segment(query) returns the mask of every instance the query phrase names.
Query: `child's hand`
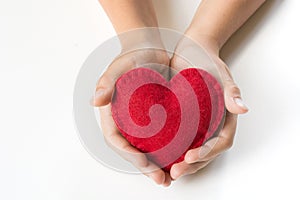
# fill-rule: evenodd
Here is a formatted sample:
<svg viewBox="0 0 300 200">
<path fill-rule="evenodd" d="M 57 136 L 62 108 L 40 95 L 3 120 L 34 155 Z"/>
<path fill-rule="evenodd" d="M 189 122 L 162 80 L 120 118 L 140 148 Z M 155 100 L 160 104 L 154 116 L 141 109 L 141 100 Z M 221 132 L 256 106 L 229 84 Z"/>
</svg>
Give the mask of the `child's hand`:
<svg viewBox="0 0 300 200">
<path fill-rule="evenodd" d="M 217 65 L 221 76 L 220 82 L 223 83 L 227 113 L 224 126 L 218 137 L 211 139 L 199 148 L 188 151 L 183 162 L 174 165 L 171 169 L 171 176 L 175 179 L 185 174 L 193 173 L 205 166 L 218 155 L 232 145 L 236 127 L 237 119 L 237 114 L 241 114 L 247 112 L 247 108 L 241 99 L 239 89 L 234 82 L 228 68 L 224 62 L 219 58 L 218 53 L 220 49 L 228 39 L 255 11 L 266 0 L 229 1 L 214 0 L 210 1 L 202 1 L 198 8 L 194 17 L 186 33 L 203 45 Z M 130 145 L 119 133 L 115 125 L 111 115 L 110 103 L 113 91 L 115 81 L 121 74 L 136 66 L 149 63 L 157 63 L 169 65 L 169 61 L 166 51 L 146 50 L 133 52 L 122 56 L 115 60 L 100 79 L 94 101 L 94 106 L 101 106 L 100 111 L 102 122 L 102 126 L 107 142 L 120 149 L 119 153 L 142 171 L 154 167 L 154 164 L 150 163 L 144 155 Z M 122 3 L 108 0 L 99 0 L 110 19 L 117 33 L 125 32 L 133 29 L 143 31 L 143 27 L 158 27 L 155 11 L 151 1 L 122 1 Z M 154 32 L 154 37 L 146 30 L 146 34 L 138 34 L 131 37 L 120 38 L 123 47 L 132 47 L 132 43 L 142 44 L 149 41 L 156 43 L 160 41 L 156 39 L 157 32 L 155 29 L 150 32 Z M 182 40 L 177 47 L 177 55 L 182 55 L 182 50 L 187 52 L 187 59 L 191 55 L 195 55 L 196 59 L 191 62 L 196 66 L 203 66 L 194 61 L 201 61 L 201 57 L 197 57 L 197 48 L 189 47 L 182 45 Z M 161 170 L 158 170 L 148 174 L 151 177 L 158 183 L 169 185 L 171 181 L 170 176 Z M 181 70 L 185 66 L 190 66 L 189 63 L 175 55 L 171 62 L 171 67 Z M 143 36 L 146 35 L 146 41 Z M 142 39 L 142 43 L 138 42 Z M 205 38 L 209 36 L 212 38 Z"/>
<path fill-rule="evenodd" d="M 170 172 L 172 178 L 176 179 L 184 175 L 190 174 L 194 173 L 203 168 L 223 152 L 232 146 L 237 124 L 237 114 L 247 113 L 248 109 L 241 99 L 240 90 L 233 80 L 229 70 L 227 66 L 219 57 L 213 42 L 208 38 L 204 37 L 198 41 L 207 52 L 213 61 L 217 66 L 217 70 L 220 75 L 221 80 L 219 81 L 223 84 L 225 103 L 227 111 L 224 125 L 218 136 L 211 139 L 198 148 L 190 150 L 186 153 L 184 161 L 173 165 Z M 188 39 L 183 39 L 178 45 L 175 53 L 171 61 L 171 67 L 177 70 L 182 70 L 183 68 L 191 66 L 205 66 L 204 60 L 207 60 L 203 57 L 205 54 L 197 44 Z M 212 68 L 210 72 L 214 72 Z M 177 55 L 183 56 L 181 58 Z"/>
<path fill-rule="evenodd" d="M 136 67 L 142 66 L 144 64 L 151 63 L 155 63 L 169 66 L 169 58 L 166 52 L 162 50 L 147 49 L 145 50 L 139 50 L 128 53 L 120 56 L 115 60 L 112 63 L 100 78 L 96 89 L 95 96 L 92 102 L 94 106 L 99 106 L 100 113 L 101 119 L 101 125 L 107 144 L 111 147 L 120 155 L 125 159 L 133 164 L 133 165 L 147 176 L 153 179 L 157 184 L 161 184 L 165 186 L 169 186 L 171 182 L 171 178 L 169 174 L 160 169 L 156 165 L 151 162 L 149 162 L 145 155 L 131 145 L 119 132 L 116 126 L 112 117 L 111 110 L 111 104 L 110 104 L 116 80 L 124 73 Z"/>
</svg>

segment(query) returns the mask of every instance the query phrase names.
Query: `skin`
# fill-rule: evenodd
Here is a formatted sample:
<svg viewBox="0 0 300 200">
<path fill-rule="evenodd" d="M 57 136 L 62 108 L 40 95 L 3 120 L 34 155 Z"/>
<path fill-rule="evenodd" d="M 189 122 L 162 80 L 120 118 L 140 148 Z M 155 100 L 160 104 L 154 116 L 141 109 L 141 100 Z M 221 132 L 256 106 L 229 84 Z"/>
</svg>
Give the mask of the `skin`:
<svg viewBox="0 0 300 200">
<path fill-rule="evenodd" d="M 185 35 L 204 48 L 216 64 L 219 72 L 224 89 L 225 102 L 227 113 L 224 126 L 218 136 L 207 141 L 203 146 L 188 151 L 183 161 L 172 166 L 170 174 L 166 173 L 149 161 L 143 154 L 133 147 L 121 136 L 116 127 L 112 118 L 110 108 L 110 103 L 115 81 L 122 74 L 136 66 L 146 63 L 157 63 L 169 66 L 178 70 L 190 65 L 187 61 L 178 56 L 188 46 L 196 51 L 196 47 L 192 45 L 186 45 L 187 42 L 183 39 L 179 42 L 172 58 L 170 59 L 164 49 L 158 33 L 154 31 L 149 33 L 145 33 L 131 39 L 120 37 L 123 53 L 137 46 L 141 48 L 144 43 L 157 49 L 151 49 L 132 52 L 122 55 L 115 59 L 104 74 L 100 77 L 92 103 L 99 108 L 102 121 L 101 124 L 107 143 L 121 155 L 158 184 L 168 186 L 171 184 L 171 180 L 175 180 L 182 176 L 194 173 L 206 166 L 219 155 L 231 147 L 233 143 L 237 122 L 237 115 L 245 113 L 249 110 L 242 100 L 240 90 L 234 81 L 228 67 L 218 55 L 222 47 L 234 32 L 263 4 L 265 0 L 202 0 L 189 27 L 185 32 Z M 118 34 L 134 29 L 149 27 L 158 27 L 157 19 L 155 13 L 151 0 L 99 0 Z"/>
</svg>

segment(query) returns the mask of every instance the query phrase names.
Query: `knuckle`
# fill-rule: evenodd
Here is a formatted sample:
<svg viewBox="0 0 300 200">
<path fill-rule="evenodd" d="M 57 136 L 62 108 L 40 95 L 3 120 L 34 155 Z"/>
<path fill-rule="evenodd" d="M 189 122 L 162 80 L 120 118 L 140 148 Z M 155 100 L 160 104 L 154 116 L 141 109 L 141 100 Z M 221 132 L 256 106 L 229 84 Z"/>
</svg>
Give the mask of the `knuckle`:
<svg viewBox="0 0 300 200">
<path fill-rule="evenodd" d="M 107 73 L 104 73 L 99 80 L 97 84 L 97 88 L 110 86 L 113 82 L 113 81 Z"/>
<path fill-rule="evenodd" d="M 117 146 L 114 144 L 113 143 L 109 137 L 104 137 L 104 138 L 106 145 L 114 151 L 118 153 L 120 153 L 122 149 L 122 153 L 123 152 L 122 148 L 121 148 L 118 146 Z"/>
<path fill-rule="evenodd" d="M 224 142 L 224 144 L 225 150 L 230 149 L 233 145 L 233 139 L 226 139 Z"/>
<path fill-rule="evenodd" d="M 215 59 L 217 61 L 217 65 L 218 67 L 223 69 L 227 74 L 228 72 L 228 74 L 231 78 L 231 74 L 230 71 L 228 67 L 224 61 L 218 58 L 220 57 L 216 56 Z"/>
<path fill-rule="evenodd" d="M 160 185 L 163 184 L 165 178 L 164 177 L 164 173 L 161 171 L 157 172 L 156 172 L 155 176 L 153 178 L 156 183 Z"/>
<path fill-rule="evenodd" d="M 105 135 L 102 136 L 104 136 L 104 140 L 107 146 L 108 145 L 110 148 L 112 145 L 112 144 L 110 140 L 109 136 Z"/>
<path fill-rule="evenodd" d="M 221 59 L 220 60 L 219 56 L 215 56 L 214 58 L 213 56 L 215 63 L 216 61 L 217 66 L 221 73 L 223 73 L 224 77 L 225 78 L 227 79 L 225 80 L 232 79 L 232 76 L 229 68 L 225 62 Z"/>
<path fill-rule="evenodd" d="M 111 131 L 105 130 L 107 131 L 103 131 L 103 134 L 104 138 L 107 142 L 111 142 L 114 138 L 115 137 L 116 137 L 115 133 L 112 131 Z"/>
<path fill-rule="evenodd" d="M 189 64 L 185 59 L 178 55 L 177 55 L 173 57 L 171 61 L 171 66 L 176 67 L 180 67 L 178 66 L 182 67 L 186 67 L 190 65 Z"/>
<path fill-rule="evenodd" d="M 225 89 L 229 95 L 234 96 L 240 96 L 240 90 L 238 86 L 232 81 L 232 82 L 227 85 Z"/>
<path fill-rule="evenodd" d="M 171 59 L 170 64 L 171 66 L 175 66 L 178 65 L 179 60 L 178 56 L 175 56 Z"/>
<path fill-rule="evenodd" d="M 200 169 L 199 165 L 198 167 L 193 168 L 195 169 L 189 170 L 191 171 L 186 174 L 193 174 L 200 170 Z"/>
</svg>

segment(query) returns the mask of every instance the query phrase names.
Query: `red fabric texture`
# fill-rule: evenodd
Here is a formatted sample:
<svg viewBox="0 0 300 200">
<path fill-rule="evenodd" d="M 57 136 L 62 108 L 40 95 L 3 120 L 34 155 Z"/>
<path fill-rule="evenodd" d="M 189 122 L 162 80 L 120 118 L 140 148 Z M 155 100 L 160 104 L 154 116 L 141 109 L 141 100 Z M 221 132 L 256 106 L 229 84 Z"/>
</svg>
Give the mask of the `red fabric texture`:
<svg viewBox="0 0 300 200">
<path fill-rule="evenodd" d="M 114 95 L 112 101 L 112 116 L 120 132 L 131 144 L 142 152 L 146 153 L 148 159 L 154 162 L 165 171 L 169 172 L 172 165 L 182 161 L 186 152 L 190 149 L 196 148 L 200 146 L 207 140 L 217 134 L 223 124 L 225 113 L 224 97 L 222 88 L 217 80 L 210 74 L 202 69 L 190 68 L 181 71 L 169 81 L 165 80 L 158 72 L 147 68 L 136 68 L 124 74 L 117 80 Z"/>
</svg>

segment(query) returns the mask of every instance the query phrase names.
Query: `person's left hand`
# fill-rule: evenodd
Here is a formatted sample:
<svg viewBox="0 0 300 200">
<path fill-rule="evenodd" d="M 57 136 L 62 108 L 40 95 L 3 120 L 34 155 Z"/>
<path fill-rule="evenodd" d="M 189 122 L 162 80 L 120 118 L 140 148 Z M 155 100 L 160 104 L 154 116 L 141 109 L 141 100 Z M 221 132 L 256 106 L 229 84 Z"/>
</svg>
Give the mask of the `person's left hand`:
<svg viewBox="0 0 300 200">
<path fill-rule="evenodd" d="M 99 110 L 101 118 L 101 126 L 106 143 L 110 147 L 123 158 L 129 162 L 145 175 L 155 181 L 158 185 L 169 186 L 171 183 L 171 179 L 170 175 L 162 170 L 154 163 L 148 160 L 147 156 L 129 143 L 122 135 L 119 131 L 113 119 L 111 109 L 111 102 L 116 80 L 123 74 L 133 69 L 144 65 L 150 63 L 160 66 L 168 66 L 170 60 L 165 50 L 159 49 L 145 49 L 141 50 L 137 50 L 122 54 L 115 59 L 110 65 L 100 78 L 96 87 L 95 95 L 92 99 L 91 104 L 96 107 L 99 107 Z M 168 68 L 157 68 L 161 74 L 168 74 Z"/>
<path fill-rule="evenodd" d="M 217 136 L 210 139 L 199 148 L 192 149 L 187 152 L 183 161 L 172 166 L 170 174 L 173 179 L 177 179 L 182 176 L 195 173 L 206 166 L 219 155 L 228 149 L 232 146 L 236 130 L 237 120 L 237 115 L 245 113 L 249 110 L 248 109 L 242 100 L 240 90 L 234 81 L 227 65 L 220 58 L 218 54 L 209 38 L 203 38 L 200 43 L 202 48 L 199 45 L 192 40 L 186 39 L 181 40 L 177 46 L 171 62 L 171 67 L 177 71 L 181 70 L 187 67 L 194 66 L 201 66 L 206 65 L 204 56 L 203 48 L 217 67 L 217 71 L 220 76 L 219 82 L 223 85 L 225 105 L 227 110 L 224 125 L 220 132 Z M 208 69 L 209 72 L 214 72 L 214 69 Z"/>
</svg>

